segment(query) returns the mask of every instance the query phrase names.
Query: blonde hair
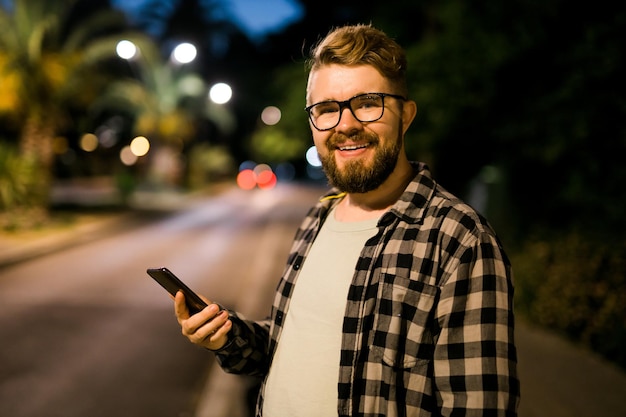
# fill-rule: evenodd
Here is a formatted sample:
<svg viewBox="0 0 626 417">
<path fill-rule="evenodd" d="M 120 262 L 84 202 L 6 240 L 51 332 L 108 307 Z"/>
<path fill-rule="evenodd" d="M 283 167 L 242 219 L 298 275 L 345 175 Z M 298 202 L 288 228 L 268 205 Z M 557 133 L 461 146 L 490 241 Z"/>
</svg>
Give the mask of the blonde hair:
<svg viewBox="0 0 626 417">
<path fill-rule="evenodd" d="M 407 62 L 405 53 L 402 47 L 382 31 L 369 25 L 357 24 L 333 29 L 316 45 L 311 49 L 310 56 L 306 64 L 310 72 L 326 65 L 335 64 L 348 66 L 371 65 L 384 77 L 388 79 L 396 89 L 395 93 L 407 96 L 406 72 Z"/>
</svg>

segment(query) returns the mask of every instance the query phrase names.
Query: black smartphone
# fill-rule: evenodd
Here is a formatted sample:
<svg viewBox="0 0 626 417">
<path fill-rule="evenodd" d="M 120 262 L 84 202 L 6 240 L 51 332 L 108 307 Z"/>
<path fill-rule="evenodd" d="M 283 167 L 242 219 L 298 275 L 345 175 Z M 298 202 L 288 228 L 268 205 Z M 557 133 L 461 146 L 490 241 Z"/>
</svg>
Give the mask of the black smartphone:
<svg viewBox="0 0 626 417">
<path fill-rule="evenodd" d="M 147 269 L 147 273 L 165 289 L 172 295 L 175 296 L 178 291 L 182 291 L 185 297 L 187 306 L 191 314 L 195 314 L 203 309 L 207 306 L 206 302 L 203 300 L 168 269 L 164 267 L 159 268 L 151 268 Z"/>
</svg>

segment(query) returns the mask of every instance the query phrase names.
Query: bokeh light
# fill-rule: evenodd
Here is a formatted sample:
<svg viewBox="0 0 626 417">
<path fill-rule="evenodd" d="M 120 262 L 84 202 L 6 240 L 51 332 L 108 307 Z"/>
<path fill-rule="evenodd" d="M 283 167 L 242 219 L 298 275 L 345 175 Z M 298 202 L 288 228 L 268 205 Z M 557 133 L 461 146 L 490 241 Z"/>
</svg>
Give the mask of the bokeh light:
<svg viewBox="0 0 626 417">
<path fill-rule="evenodd" d="M 256 175 L 252 169 L 245 169 L 240 171 L 238 175 L 236 180 L 237 184 L 241 189 L 248 190 L 252 190 L 256 185 Z"/>
<path fill-rule="evenodd" d="M 239 173 L 237 177 L 237 185 L 242 189 L 247 190 L 251 190 L 257 187 L 266 190 L 274 188 L 278 181 L 278 177 L 271 167 L 266 164 L 257 164 L 253 161 L 244 161 L 239 168 Z"/>
<path fill-rule="evenodd" d="M 134 58 L 137 52 L 137 48 L 134 43 L 128 40 L 122 40 L 117 43 L 116 50 L 117 55 L 121 58 L 128 60 Z"/>
<path fill-rule="evenodd" d="M 288 162 L 282 162 L 277 165 L 274 170 L 278 181 L 290 181 L 294 179 L 296 175 L 296 171 L 295 167 L 292 163 Z"/>
<path fill-rule="evenodd" d="M 228 102 L 232 97 L 232 89 L 228 84 L 224 83 L 217 83 L 211 87 L 209 93 L 209 97 L 214 103 L 219 104 L 224 104 Z"/>
<path fill-rule="evenodd" d="M 241 171 L 247 169 L 253 170 L 256 167 L 257 163 L 251 160 L 247 160 L 243 162 L 242 162 L 239 167 L 239 171 Z"/>
<path fill-rule="evenodd" d="M 269 165 L 265 164 L 257 164 L 253 169 L 254 172 L 257 176 L 266 171 L 271 171 L 271 167 Z"/>
<path fill-rule="evenodd" d="M 319 167 L 322 165 L 320 159 L 319 160 L 319 155 L 315 146 L 311 146 L 306 152 L 306 159 L 308 163 L 309 164 L 314 167 Z"/>
<path fill-rule="evenodd" d="M 132 151 L 129 145 L 126 146 L 121 149 L 120 154 L 120 159 L 124 165 L 130 166 L 135 164 L 137 162 L 138 158 Z"/>
<path fill-rule="evenodd" d="M 97 149 L 99 143 L 98 139 L 96 135 L 92 133 L 86 133 L 80 138 L 79 145 L 82 150 L 86 152 L 92 152 Z"/>
<path fill-rule="evenodd" d="M 150 144 L 147 138 L 143 136 L 138 136 L 131 141 L 130 148 L 131 151 L 134 155 L 139 157 L 147 154 L 150 148 Z"/>
<path fill-rule="evenodd" d="M 176 62 L 182 64 L 187 64 L 191 62 L 196 58 L 197 54 L 197 50 L 195 46 L 190 43 L 185 42 L 176 46 L 172 53 L 172 59 Z"/>
<path fill-rule="evenodd" d="M 257 177 L 257 184 L 259 188 L 264 189 L 270 189 L 275 187 L 277 182 L 277 178 L 275 174 L 271 170 L 267 170 L 260 173 Z"/>
<path fill-rule="evenodd" d="M 255 174 L 256 183 L 260 189 L 270 189 L 275 186 L 277 181 L 276 176 L 269 165 L 265 164 L 258 164 L 253 170 Z"/>
<path fill-rule="evenodd" d="M 281 117 L 281 112 L 279 108 L 275 106 L 268 106 L 264 108 L 261 114 L 261 119 L 263 123 L 270 126 L 276 124 L 280 121 Z"/>
</svg>

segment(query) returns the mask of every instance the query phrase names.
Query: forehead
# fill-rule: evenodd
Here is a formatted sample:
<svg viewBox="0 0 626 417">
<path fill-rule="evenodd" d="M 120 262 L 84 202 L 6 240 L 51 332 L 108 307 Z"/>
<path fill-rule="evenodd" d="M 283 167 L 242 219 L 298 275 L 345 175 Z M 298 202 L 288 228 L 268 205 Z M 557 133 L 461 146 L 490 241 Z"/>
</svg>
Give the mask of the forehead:
<svg viewBox="0 0 626 417">
<path fill-rule="evenodd" d="M 307 94 L 306 96 L 308 104 L 326 100 L 345 100 L 358 94 L 370 92 L 390 92 L 388 80 L 381 75 L 374 67 L 369 65 L 351 66 L 347 66 L 332 64 L 315 69 L 310 72 L 307 85 Z"/>
</svg>

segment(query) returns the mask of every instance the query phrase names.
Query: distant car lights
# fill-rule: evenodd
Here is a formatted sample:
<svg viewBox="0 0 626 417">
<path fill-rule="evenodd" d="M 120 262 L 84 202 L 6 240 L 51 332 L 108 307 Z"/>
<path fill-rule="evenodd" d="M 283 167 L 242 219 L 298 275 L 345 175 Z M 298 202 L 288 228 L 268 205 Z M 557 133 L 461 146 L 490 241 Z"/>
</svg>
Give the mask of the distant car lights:
<svg viewBox="0 0 626 417">
<path fill-rule="evenodd" d="M 239 172 L 236 180 L 239 187 L 245 190 L 251 190 L 257 187 L 261 189 L 271 189 L 275 187 L 277 182 L 277 177 L 270 166 L 266 164 L 258 164 L 248 161 L 241 164 Z"/>
</svg>

